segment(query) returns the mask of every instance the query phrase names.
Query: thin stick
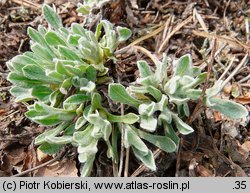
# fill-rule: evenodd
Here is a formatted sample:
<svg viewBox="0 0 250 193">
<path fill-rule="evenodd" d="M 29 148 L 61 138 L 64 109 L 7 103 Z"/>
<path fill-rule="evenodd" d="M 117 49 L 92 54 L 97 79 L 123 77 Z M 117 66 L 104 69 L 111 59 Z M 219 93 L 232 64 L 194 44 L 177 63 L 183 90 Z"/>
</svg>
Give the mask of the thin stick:
<svg viewBox="0 0 250 193">
<path fill-rule="evenodd" d="M 20 0 L 22 1 L 18 0 L 10 0 L 13 2 L 17 4 L 25 6 L 29 8 L 31 8 L 35 10 L 37 10 L 41 8 L 41 6 L 39 4 L 31 2 L 27 0 Z"/>
<path fill-rule="evenodd" d="M 249 58 L 248 59 L 248 55 L 247 53 L 243 59 L 242 59 L 240 63 L 230 75 L 222 84 L 221 88 L 223 88 L 234 76 L 240 69 L 240 68 L 248 62 Z"/>
<path fill-rule="evenodd" d="M 219 41 L 227 42 L 229 44 L 240 48 L 247 49 L 245 50 L 250 51 L 250 46 L 239 41 L 235 39 L 229 38 L 231 37 L 226 37 L 213 34 L 202 31 L 193 30 L 192 33 L 197 36 L 208 38 L 215 38 Z"/>
<path fill-rule="evenodd" d="M 233 59 L 231 59 L 230 63 L 225 70 L 218 80 L 219 81 L 220 79 L 221 81 L 223 77 L 224 78 L 225 74 L 226 75 L 233 64 L 235 59 L 235 56 L 233 56 Z"/>
<path fill-rule="evenodd" d="M 194 10 L 193 10 L 196 17 L 202 28 L 205 32 L 209 32 L 208 31 L 207 27 L 202 17 L 198 12 L 195 7 Z"/>
<path fill-rule="evenodd" d="M 118 173 L 118 177 L 121 177 L 122 172 L 123 168 L 124 152 L 124 145 L 125 135 L 125 131 L 124 124 L 120 124 L 122 125 L 121 140 L 121 145 L 120 156 L 120 160 Z M 122 103 L 121 106 L 121 115 L 124 115 L 124 107 Z"/>
<path fill-rule="evenodd" d="M 5 117 L 1 118 L 0 121 L 2 121 L 11 116 L 19 112 L 19 110 L 15 111 L 11 113 Z"/>
<path fill-rule="evenodd" d="M 172 29 L 172 23 L 174 20 L 174 16 L 171 15 L 166 22 L 164 30 L 162 34 L 162 37 L 159 38 L 156 44 L 156 52 L 158 55 L 159 51 L 159 50 L 161 43 L 167 36 L 168 35 L 171 33 Z"/>
<path fill-rule="evenodd" d="M 115 159 L 114 159 L 112 163 L 113 169 L 113 173 L 114 177 L 117 177 L 118 175 L 118 162 L 117 164 L 118 159 L 119 158 Z M 112 128 L 112 144 L 115 136 L 114 135 L 114 125 Z M 117 147 L 116 148 L 117 150 Z"/>
<path fill-rule="evenodd" d="M 156 57 L 157 56 L 154 56 L 151 52 L 144 48 L 140 46 L 132 46 L 135 48 L 140 51 L 146 55 L 153 61 L 155 65 L 158 65 L 159 61 Z"/>
<path fill-rule="evenodd" d="M 212 69 L 212 64 L 214 60 L 215 48 L 216 43 L 216 39 L 214 39 L 212 47 L 212 51 L 210 59 L 209 63 L 208 61 L 207 63 L 205 59 L 205 63 L 206 62 L 208 67 L 206 80 L 204 86 L 202 90 L 202 92 L 197 102 L 197 106 L 196 104 L 194 111 L 193 109 L 193 112 L 189 118 L 188 117 L 187 123 L 190 124 L 195 120 L 201 107 L 202 103 L 202 101 L 204 97 L 206 90 L 208 87 L 210 76 Z"/>
<path fill-rule="evenodd" d="M 160 27 L 153 31 L 148 34 L 146 34 L 146 35 L 139 38 L 134 41 L 130 44 L 129 45 L 129 46 L 133 46 L 141 42 L 154 36 L 161 32 L 165 27 L 165 25 L 161 25 Z"/>
<path fill-rule="evenodd" d="M 248 80 L 249 78 L 250 80 L 250 73 L 249 75 L 243 78 L 239 81 L 237 82 L 242 83 Z"/>
<path fill-rule="evenodd" d="M 175 177 L 179 177 L 180 166 L 181 160 L 181 153 L 182 149 L 183 139 L 184 138 L 180 137 L 180 141 L 178 150 L 177 155 L 176 164 L 176 168 Z"/>
<path fill-rule="evenodd" d="M 52 159 L 42 164 L 35 167 L 22 172 L 18 174 L 13 175 L 10 177 L 19 177 L 27 174 L 34 171 L 46 166 L 53 163 L 58 160 L 59 160 L 62 155 L 60 153 L 59 155 Z"/>
<path fill-rule="evenodd" d="M 249 41 L 249 34 L 250 36 L 249 29 L 249 20 L 248 22 L 249 18 L 247 18 L 245 19 L 246 33 L 246 42 L 248 45 Z"/>
<path fill-rule="evenodd" d="M 8 86 L 6 87 L 2 87 L 1 86 L 0 91 L 3 91 L 10 90 L 12 86 Z"/>
<path fill-rule="evenodd" d="M 192 16 L 189 17 L 174 28 L 172 32 L 167 36 L 160 47 L 158 51 L 159 54 L 166 45 L 171 37 L 178 31 L 183 27 L 188 24 L 188 23 L 192 21 Z"/>
<path fill-rule="evenodd" d="M 129 160 L 130 148 L 128 148 L 130 147 L 126 148 L 126 155 L 125 164 L 124 173 L 124 177 L 128 177 L 129 162 Z"/>
</svg>

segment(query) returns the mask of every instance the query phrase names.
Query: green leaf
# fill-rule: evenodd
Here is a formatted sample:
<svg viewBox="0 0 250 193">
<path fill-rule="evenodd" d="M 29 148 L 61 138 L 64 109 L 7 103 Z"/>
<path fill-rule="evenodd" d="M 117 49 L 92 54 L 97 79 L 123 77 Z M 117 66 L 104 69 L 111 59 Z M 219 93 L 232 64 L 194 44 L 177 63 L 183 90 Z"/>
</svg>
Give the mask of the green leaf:
<svg viewBox="0 0 250 193">
<path fill-rule="evenodd" d="M 154 76 L 155 79 L 157 83 L 161 83 L 164 84 L 167 80 L 167 70 L 169 59 L 166 55 L 164 52 L 162 62 L 158 62 L 158 64 L 156 64 L 156 70 Z"/>
<path fill-rule="evenodd" d="M 62 57 L 66 58 L 64 59 L 74 60 L 81 61 L 81 60 L 77 54 L 69 48 L 64 46 L 59 46 L 59 51 Z"/>
<path fill-rule="evenodd" d="M 157 124 L 157 119 L 152 116 L 143 115 L 139 116 L 141 117 L 140 122 L 140 127 L 150 132 L 154 132 L 156 130 Z"/>
<path fill-rule="evenodd" d="M 32 80 L 24 76 L 18 74 L 14 72 L 10 72 L 7 78 L 8 82 L 9 81 L 13 84 L 17 86 L 28 88 L 30 88 L 34 86 L 35 85 L 40 85 L 44 83 L 41 81 L 36 80 Z"/>
<path fill-rule="evenodd" d="M 92 136 L 98 136 L 100 135 L 99 131 L 100 133 L 100 130 L 103 136 L 103 138 L 106 142 L 108 140 L 112 130 L 112 126 L 111 126 L 110 122 L 103 118 L 97 113 L 98 114 L 91 114 L 87 116 L 89 117 L 85 117 L 88 121 L 94 125 L 94 129 L 92 133 Z"/>
<path fill-rule="evenodd" d="M 149 103 L 151 104 L 146 104 L 144 103 L 139 106 L 138 111 L 140 115 L 144 115 L 151 116 L 153 115 L 156 109 L 156 103 L 154 102 Z"/>
<path fill-rule="evenodd" d="M 82 131 L 78 131 L 74 132 L 73 137 L 73 141 L 77 143 L 78 144 L 83 145 L 81 146 L 86 146 L 90 144 L 93 138 L 91 135 L 92 131 L 94 126 L 89 124 L 86 129 Z"/>
<path fill-rule="evenodd" d="M 43 112 L 43 113 L 35 111 L 36 110 L 29 110 L 29 111 L 25 113 L 26 117 L 27 117 L 33 121 L 39 124 L 49 126 L 53 126 L 58 124 L 62 122 L 63 120 L 59 118 L 59 116 L 55 114 L 50 114 Z M 73 118 L 72 116 L 71 119 Z"/>
<path fill-rule="evenodd" d="M 175 142 L 176 146 L 176 151 L 178 150 L 178 146 L 179 146 L 180 139 L 175 132 L 171 124 L 166 124 L 168 123 L 164 124 L 165 135 L 171 139 L 171 140 Z"/>
<path fill-rule="evenodd" d="M 207 72 L 203 72 L 205 73 L 202 73 L 195 78 L 190 84 L 186 84 L 183 88 L 183 90 L 184 90 L 197 87 L 198 85 L 204 82 L 205 82 L 207 76 Z"/>
<path fill-rule="evenodd" d="M 178 116 L 173 113 L 172 112 L 172 116 L 174 121 L 177 128 L 181 134 L 186 135 L 192 133 L 194 131 L 193 128 L 188 125 L 181 120 Z"/>
<path fill-rule="evenodd" d="M 155 161 L 153 155 L 153 153 L 149 150 L 147 154 L 145 156 L 144 153 L 141 152 L 141 150 L 137 149 L 133 147 L 132 147 L 134 154 L 138 159 L 142 161 L 144 165 L 153 171 L 157 170 L 156 169 Z"/>
<path fill-rule="evenodd" d="M 138 83 L 144 86 L 148 86 L 151 85 L 155 87 L 157 87 L 157 84 L 160 84 L 155 81 L 156 79 L 152 76 L 147 76 L 149 77 L 142 78 L 138 78 L 137 81 Z"/>
<path fill-rule="evenodd" d="M 65 76 L 65 75 L 69 77 L 76 76 L 74 75 L 78 76 L 82 76 L 83 74 L 83 73 L 80 69 L 75 66 L 74 66 L 67 64 L 62 63 L 64 62 L 58 61 L 57 60 L 55 67 L 56 73 L 59 73 L 62 77 L 62 75 Z"/>
<path fill-rule="evenodd" d="M 72 23 L 71 27 L 73 32 L 74 33 L 78 35 L 86 37 L 86 29 L 83 28 L 83 26 L 77 23 Z"/>
<path fill-rule="evenodd" d="M 49 143 L 52 144 L 57 144 L 62 145 L 67 144 L 72 142 L 72 136 L 64 136 L 56 137 L 50 136 L 46 136 L 45 140 Z"/>
<path fill-rule="evenodd" d="M 34 60 L 29 57 L 28 57 L 24 55 L 18 55 L 13 58 L 8 62 L 7 63 L 8 68 L 12 71 L 14 71 L 19 74 L 22 74 L 22 68 L 28 64 L 37 64 Z"/>
<path fill-rule="evenodd" d="M 86 69 L 86 78 L 91 81 L 94 82 L 96 81 L 97 72 L 95 68 L 94 67 L 90 65 L 90 67 L 89 65 Z"/>
<path fill-rule="evenodd" d="M 84 15 L 88 15 L 90 13 L 91 7 L 92 6 L 87 5 L 83 5 L 79 7 L 76 9 L 77 12 L 83 14 Z"/>
<path fill-rule="evenodd" d="M 76 122 L 75 127 L 76 130 L 78 130 L 82 128 L 87 122 L 87 120 L 82 116 L 83 117 L 79 117 Z"/>
<path fill-rule="evenodd" d="M 90 97 L 82 94 L 77 94 L 73 95 L 67 98 L 63 103 L 63 108 L 66 110 L 74 110 L 78 107 L 77 106 L 90 100 Z"/>
<path fill-rule="evenodd" d="M 127 41 L 125 40 L 129 39 L 132 34 L 131 30 L 125 27 L 121 27 L 119 26 L 115 29 L 117 29 L 118 35 L 118 42 Z"/>
<path fill-rule="evenodd" d="M 172 122 L 172 118 L 171 111 L 167 108 L 165 108 L 161 113 L 158 118 L 159 121 L 165 123 L 165 122 L 170 124 Z"/>
<path fill-rule="evenodd" d="M 58 107 L 61 103 L 63 101 L 64 95 L 58 90 L 56 90 L 50 94 L 49 99 L 50 103 L 52 104 L 49 104 L 53 107 Z"/>
<path fill-rule="evenodd" d="M 43 60 L 45 60 L 45 63 L 47 63 L 47 61 L 53 61 L 54 55 L 54 53 L 50 50 L 37 43 L 34 44 L 30 47 L 33 52 L 34 52 L 35 56 Z"/>
<path fill-rule="evenodd" d="M 80 91 L 84 91 L 89 92 L 87 93 L 93 92 L 96 87 L 95 83 L 91 81 L 88 81 L 87 84 L 80 87 Z"/>
<path fill-rule="evenodd" d="M 63 147 L 63 145 L 57 144 L 43 143 L 45 144 L 43 144 L 39 146 L 39 150 L 40 150 L 44 153 L 50 155 L 52 155 L 58 153 Z"/>
<path fill-rule="evenodd" d="M 128 114 L 122 116 L 118 116 L 110 114 L 108 114 L 107 119 L 111 122 L 120 122 L 129 124 L 133 124 L 137 122 L 139 120 L 139 116 L 135 115 L 137 114 L 132 113 L 128 113 Z"/>
<path fill-rule="evenodd" d="M 162 111 L 164 111 L 164 109 L 167 109 L 168 99 L 169 98 L 165 95 L 162 95 L 160 100 L 157 104 L 156 102 L 155 110 Z"/>
<path fill-rule="evenodd" d="M 174 61 L 174 67 L 175 65 L 174 72 L 175 70 L 174 75 L 177 76 L 181 76 L 188 75 L 193 76 L 192 63 L 192 59 L 190 54 L 187 54 L 183 56 L 177 60 Z"/>
<path fill-rule="evenodd" d="M 57 84 L 63 82 L 66 77 L 64 76 L 66 75 L 63 75 L 54 71 L 47 70 L 46 73 L 46 74 L 48 78 L 46 79 L 50 79 L 51 83 Z"/>
<path fill-rule="evenodd" d="M 48 77 L 45 72 L 43 68 L 36 66 L 38 65 L 31 64 L 30 65 L 26 65 L 22 70 L 24 75 L 25 76 L 30 79 L 34 80 L 38 80 L 43 82 L 52 84 L 53 83 L 57 84 L 58 82 L 58 80 Z"/>
<path fill-rule="evenodd" d="M 28 34 L 33 41 L 38 43 L 45 47 L 48 47 L 48 45 L 43 36 L 44 35 L 42 35 L 36 30 L 30 27 L 28 27 Z"/>
<path fill-rule="evenodd" d="M 42 25 L 38 25 L 38 32 L 42 35 L 44 36 L 47 32 L 47 29 Z"/>
<path fill-rule="evenodd" d="M 73 123 L 67 127 L 64 131 L 63 135 L 66 136 L 73 136 L 73 134 L 75 131 L 75 124 Z M 73 142 L 72 140 L 72 144 L 75 145 Z"/>
<path fill-rule="evenodd" d="M 66 46 L 66 44 L 64 40 L 60 37 L 60 35 L 55 32 L 51 31 L 50 31 L 46 33 L 45 38 L 47 43 L 52 46 L 56 46 L 61 45 Z"/>
<path fill-rule="evenodd" d="M 147 89 L 150 95 L 151 95 L 158 101 L 160 101 L 162 97 L 162 92 L 156 88 L 152 86 L 148 86 Z"/>
<path fill-rule="evenodd" d="M 202 90 L 200 89 L 188 89 L 186 92 L 186 96 L 191 99 L 194 100 L 198 100 L 202 93 Z"/>
<path fill-rule="evenodd" d="M 18 102 L 23 102 L 32 100 L 34 98 L 31 93 L 31 89 L 19 87 L 17 86 L 15 86 L 11 88 L 10 91 L 11 94 L 16 97 L 15 101 Z"/>
<path fill-rule="evenodd" d="M 86 146 L 84 146 L 80 144 L 77 149 L 78 153 L 82 153 L 93 154 L 97 153 L 98 149 L 97 148 L 97 144 L 98 140 L 94 138 L 92 138 L 92 141 Z"/>
<path fill-rule="evenodd" d="M 44 69 L 41 68 L 36 65 L 32 65 L 34 64 L 30 65 L 27 65 L 22 69 L 23 73 L 27 78 L 35 80 L 39 80 L 43 81 L 44 80 L 46 81 L 47 79 Z"/>
<path fill-rule="evenodd" d="M 185 104 L 182 104 L 182 106 L 184 113 L 186 117 L 189 117 L 190 115 L 189 107 L 187 103 L 183 103 Z"/>
<path fill-rule="evenodd" d="M 92 97 L 91 102 L 92 108 L 93 110 L 100 109 L 102 109 L 102 99 L 100 94 L 95 92 L 92 94 Z"/>
<path fill-rule="evenodd" d="M 78 45 L 78 41 L 81 37 L 81 36 L 77 34 L 72 34 L 74 35 L 69 35 L 67 41 L 69 44 L 74 45 Z"/>
<path fill-rule="evenodd" d="M 246 117 L 249 113 L 247 109 L 243 106 L 239 104 L 232 101 L 223 99 L 215 98 L 211 98 L 210 101 L 211 101 L 213 105 L 209 107 L 215 110 L 219 111 L 223 114 L 233 119 L 238 119 Z"/>
<path fill-rule="evenodd" d="M 71 112 L 56 108 L 52 107 L 40 102 L 36 102 L 34 105 L 34 108 L 28 111 L 25 115 L 32 120 L 37 123 L 44 125 L 56 125 L 64 121 L 71 121 L 74 117 L 76 115 L 75 112 Z"/>
<path fill-rule="evenodd" d="M 93 167 L 93 165 L 95 158 L 95 154 L 90 154 L 92 155 L 88 155 L 88 157 L 85 162 L 81 170 L 81 177 L 85 177 L 90 175 Z M 81 163 L 81 154 L 79 154 L 79 160 Z"/>
<path fill-rule="evenodd" d="M 168 153 L 171 152 L 175 152 L 177 149 L 177 147 L 174 141 L 170 138 L 166 136 L 162 136 L 150 134 L 140 130 L 137 130 L 138 133 L 140 137 L 156 146 L 162 150 Z"/>
<path fill-rule="evenodd" d="M 206 94 L 208 97 L 212 97 L 218 94 L 221 90 L 221 86 L 223 81 L 221 80 L 218 81 L 213 85 L 214 86 L 208 89 L 206 89 Z"/>
<path fill-rule="evenodd" d="M 55 128 L 52 129 L 44 132 L 36 137 L 35 140 L 35 144 L 38 145 L 39 145 L 46 142 L 46 137 L 54 137 L 58 135 L 62 131 L 69 126 L 69 123 L 68 122 L 64 122 L 62 123 Z"/>
<path fill-rule="evenodd" d="M 42 101 L 46 101 L 48 100 L 50 95 L 52 92 L 53 91 L 49 88 L 45 86 L 35 86 L 32 90 L 31 94 L 36 98 Z"/>
<path fill-rule="evenodd" d="M 169 102 L 174 103 L 177 105 L 182 105 L 182 104 L 187 102 L 191 99 L 189 98 L 181 98 L 178 96 L 173 95 L 169 95 Z"/>
<path fill-rule="evenodd" d="M 171 95 L 175 93 L 179 85 L 180 76 L 175 76 L 173 77 L 166 83 L 164 87 L 164 91 L 168 94 L 172 94 Z"/>
<path fill-rule="evenodd" d="M 140 76 L 141 78 L 145 78 L 152 75 L 153 74 L 151 69 L 147 62 L 143 60 L 139 60 L 141 61 L 137 61 L 137 66 L 139 70 Z"/>
<path fill-rule="evenodd" d="M 130 96 L 127 92 L 125 88 L 125 87 L 120 84 L 114 83 L 110 84 L 109 85 L 109 91 L 108 89 L 109 96 L 112 100 L 125 104 L 138 108 L 141 102 Z"/>
<path fill-rule="evenodd" d="M 46 20 L 53 28 L 57 30 L 58 29 L 62 27 L 63 27 L 62 22 L 59 16 L 54 10 L 54 9 L 49 6 L 45 4 L 43 7 L 43 14 Z"/>
<path fill-rule="evenodd" d="M 140 150 L 141 154 L 146 155 L 147 155 L 149 150 L 147 146 L 145 144 L 140 138 L 137 134 L 129 125 L 125 125 L 126 128 L 125 133 L 125 145 L 126 147 L 130 146 L 135 147 L 135 148 Z"/>
</svg>

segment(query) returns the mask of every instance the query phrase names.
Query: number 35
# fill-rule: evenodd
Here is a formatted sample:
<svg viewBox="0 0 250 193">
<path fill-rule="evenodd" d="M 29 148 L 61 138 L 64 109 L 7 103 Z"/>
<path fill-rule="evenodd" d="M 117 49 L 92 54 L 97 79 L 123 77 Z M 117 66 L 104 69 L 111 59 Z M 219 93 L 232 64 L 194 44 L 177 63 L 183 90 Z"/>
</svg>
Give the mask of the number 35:
<svg viewBox="0 0 250 193">
<path fill-rule="evenodd" d="M 235 181 L 235 185 L 237 185 L 233 188 L 236 189 L 246 189 L 247 185 L 246 187 L 246 181 Z"/>
</svg>

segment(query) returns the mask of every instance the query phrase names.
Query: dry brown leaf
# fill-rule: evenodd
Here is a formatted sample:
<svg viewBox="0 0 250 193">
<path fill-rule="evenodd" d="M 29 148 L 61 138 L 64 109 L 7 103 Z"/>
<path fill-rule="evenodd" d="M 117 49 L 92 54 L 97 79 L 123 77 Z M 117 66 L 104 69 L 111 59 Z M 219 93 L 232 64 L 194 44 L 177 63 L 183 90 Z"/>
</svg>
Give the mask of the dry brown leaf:
<svg viewBox="0 0 250 193">
<path fill-rule="evenodd" d="M 36 171 L 34 175 L 36 177 L 78 177 L 78 174 L 77 176 L 78 171 L 76 167 L 76 162 L 72 160 L 69 160 L 65 161 L 58 161 L 52 164 L 41 168 Z"/>
<path fill-rule="evenodd" d="M 215 122 L 218 122 L 222 120 L 222 117 L 220 112 L 216 111 L 214 111 L 214 118 Z"/>
<path fill-rule="evenodd" d="M 195 171 L 197 176 L 204 177 L 213 177 L 214 175 L 212 171 L 203 166 L 199 164 L 199 165 L 196 166 Z"/>
<path fill-rule="evenodd" d="M 232 161 L 235 162 L 242 163 L 246 163 L 249 155 L 248 156 L 249 152 L 242 148 L 241 144 L 234 138 L 227 136 L 225 138 L 227 148 L 226 150 Z"/>
<path fill-rule="evenodd" d="M 4 109 L 0 109 L 0 115 L 4 115 L 6 112 L 6 110 Z"/>
<path fill-rule="evenodd" d="M 244 105 L 249 104 L 250 104 L 250 96 L 248 97 L 241 96 L 236 98 L 233 100 Z"/>
<path fill-rule="evenodd" d="M 43 153 L 38 147 L 37 152 L 37 160 L 40 162 L 47 158 L 48 156 L 48 154 Z"/>
<path fill-rule="evenodd" d="M 6 151 L 6 155 L 11 165 L 14 166 L 23 161 L 23 159 L 24 161 L 26 157 L 26 153 L 24 151 L 24 147 L 14 148 L 14 147 L 10 149 L 11 150 Z"/>
<path fill-rule="evenodd" d="M 230 94 L 232 89 L 232 85 L 226 85 L 223 89 L 224 93 L 226 94 Z"/>
<path fill-rule="evenodd" d="M 249 152 L 250 150 L 250 141 L 245 141 L 247 142 L 244 142 L 241 146 L 243 149 Z"/>
</svg>

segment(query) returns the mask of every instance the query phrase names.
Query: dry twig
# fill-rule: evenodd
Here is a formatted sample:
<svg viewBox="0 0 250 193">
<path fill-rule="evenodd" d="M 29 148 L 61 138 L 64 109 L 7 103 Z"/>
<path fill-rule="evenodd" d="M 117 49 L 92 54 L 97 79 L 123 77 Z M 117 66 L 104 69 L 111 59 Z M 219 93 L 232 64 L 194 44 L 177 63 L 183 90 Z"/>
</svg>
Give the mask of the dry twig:
<svg viewBox="0 0 250 193">
<path fill-rule="evenodd" d="M 27 7 L 32 9 L 37 10 L 41 9 L 41 5 L 27 0 L 10 0 L 13 2 L 20 5 Z"/>
<path fill-rule="evenodd" d="M 166 45 L 172 36 L 183 27 L 188 24 L 188 23 L 192 21 L 192 16 L 189 17 L 185 20 L 179 24 L 174 28 L 170 34 L 168 34 L 168 35 L 163 42 L 158 51 L 158 53 L 160 53 Z"/>
</svg>

